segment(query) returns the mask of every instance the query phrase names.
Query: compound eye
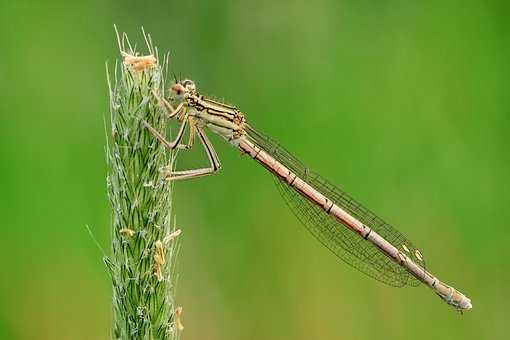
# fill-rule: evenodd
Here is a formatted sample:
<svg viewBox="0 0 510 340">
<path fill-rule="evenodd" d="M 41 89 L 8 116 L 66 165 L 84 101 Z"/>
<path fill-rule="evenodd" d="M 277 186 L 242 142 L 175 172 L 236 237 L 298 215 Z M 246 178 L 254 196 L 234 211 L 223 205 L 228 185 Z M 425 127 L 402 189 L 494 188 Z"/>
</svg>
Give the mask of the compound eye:
<svg viewBox="0 0 510 340">
<path fill-rule="evenodd" d="M 185 87 L 181 84 L 178 83 L 171 86 L 171 92 L 172 90 L 175 94 L 180 96 L 181 95 L 185 92 Z"/>
<path fill-rule="evenodd" d="M 190 92 L 194 92 L 196 89 L 194 82 L 190 80 L 186 79 L 181 82 L 181 84 L 184 88 Z"/>
</svg>

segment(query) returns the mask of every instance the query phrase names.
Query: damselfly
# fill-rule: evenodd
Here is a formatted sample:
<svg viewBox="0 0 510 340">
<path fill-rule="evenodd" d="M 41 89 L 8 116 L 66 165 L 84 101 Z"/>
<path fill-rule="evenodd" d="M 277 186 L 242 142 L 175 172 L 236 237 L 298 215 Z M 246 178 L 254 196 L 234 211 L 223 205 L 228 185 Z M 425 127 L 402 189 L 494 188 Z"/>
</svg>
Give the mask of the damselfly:
<svg viewBox="0 0 510 340">
<path fill-rule="evenodd" d="M 171 90 L 179 104 L 175 108 L 163 97 L 157 93 L 153 93 L 164 109 L 168 118 L 176 118 L 181 124 L 174 141 L 168 141 L 163 133 L 158 131 L 144 121 L 144 126 L 169 149 L 190 149 L 197 135 L 209 158 L 210 166 L 206 168 L 178 171 L 167 169 L 166 178 L 170 180 L 178 180 L 189 179 L 213 174 L 220 169 L 220 161 L 205 132 L 206 128 L 222 137 L 243 152 L 249 155 L 274 175 L 280 192 L 297 217 L 319 241 L 345 262 L 369 276 L 392 286 L 415 286 L 421 282 L 426 284 L 446 302 L 458 310 L 467 310 L 472 307 L 470 299 L 452 287 L 445 284 L 425 269 L 424 257 L 418 249 L 402 234 L 341 190 L 319 175 L 309 169 L 272 139 L 253 129 L 247 122 L 243 113 L 235 107 L 213 100 L 199 94 L 193 81 L 185 80 L 172 85 Z M 187 127 L 189 127 L 189 139 L 186 145 L 181 143 Z"/>
</svg>

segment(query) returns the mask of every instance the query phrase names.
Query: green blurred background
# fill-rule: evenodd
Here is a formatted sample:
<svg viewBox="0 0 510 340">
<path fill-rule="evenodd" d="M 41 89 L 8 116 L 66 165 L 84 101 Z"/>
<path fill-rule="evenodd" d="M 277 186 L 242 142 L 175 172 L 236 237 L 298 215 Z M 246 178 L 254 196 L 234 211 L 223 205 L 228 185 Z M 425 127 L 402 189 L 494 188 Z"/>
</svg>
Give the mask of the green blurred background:
<svg viewBox="0 0 510 340">
<path fill-rule="evenodd" d="M 183 229 L 178 301 L 184 308 L 184 339 L 506 339 L 508 314 L 510 188 L 509 117 L 510 40 L 509 7 L 505 1 L 201 1 L 134 2 L 130 1 L 2 1 L 0 5 L 0 160 L 1 216 L 0 339 L 106 339 L 111 325 L 111 290 L 101 253 L 84 226 L 89 225 L 101 245 L 109 251 L 109 206 L 105 192 L 104 121 L 109 112 L 104 61 L 119 59 L 113 23 L 142 46 L 141 25 L 150 33 L 161 51 L 171 51 L 171 71 L 195 79 L 202 92 L 238 105 L 257 128 L 275 137 L 301 159 L 385 218 L 421 247 L 432 272 L 473 298 L 474 309 L 462 316 L 451 309 L 425 287 L 395 289 L 376 282 L 343 264 L 312 238 L 287 209 L 266 171 L 217 138 L 212 136 L 224 168 L 217 176 L 176 184 L 175 200 L 178 225 Z M 182 168 L 207 162 L 199 147 L 179 160 Z"/>
</svg>

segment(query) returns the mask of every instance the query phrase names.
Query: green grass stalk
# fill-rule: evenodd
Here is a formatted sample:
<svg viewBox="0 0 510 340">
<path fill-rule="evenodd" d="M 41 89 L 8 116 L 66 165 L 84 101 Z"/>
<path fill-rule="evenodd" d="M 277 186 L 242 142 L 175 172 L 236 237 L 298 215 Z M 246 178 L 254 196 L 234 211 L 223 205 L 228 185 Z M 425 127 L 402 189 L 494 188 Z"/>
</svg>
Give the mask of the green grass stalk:
<svg viewBox="0 0 510 340">
<path fill-rule="evenodd" d="M 157 101 L 151 92 L 165 93 L 165 77 L 168 67 L 168 55 L 159 61 L 157 49 L 153 45 L 149 36 L 144 35 L 150 57 L 136 58 L 137 52 L 131 45 L 125 34 L 118 38 L 120 51 L 124 58 L 124 62 L 116 64 L 113 76 L 108 73 L 111 120 L 111 135 L 107 144 L 107 158 L 108 168 L 107 187 L 112 210 L 111 234 L 112 242 L 112 256 L 104 259 L 111 274 L 113 286 L 113 339 L 179 339 L 182 328 L 180 317 L 181 309 L 175 304 L 175 284 L 177 277 L 175 266 L 178 250 L 178 236 L 180 230 L 176 231 L 172 216 L 172 185 L 164 180 L 160 169 L 173 166 L 175 154 L 165 149 L 142 125 L 143 119 L 161 131 L 165 131 L 165 120 Z"/>
</svg>

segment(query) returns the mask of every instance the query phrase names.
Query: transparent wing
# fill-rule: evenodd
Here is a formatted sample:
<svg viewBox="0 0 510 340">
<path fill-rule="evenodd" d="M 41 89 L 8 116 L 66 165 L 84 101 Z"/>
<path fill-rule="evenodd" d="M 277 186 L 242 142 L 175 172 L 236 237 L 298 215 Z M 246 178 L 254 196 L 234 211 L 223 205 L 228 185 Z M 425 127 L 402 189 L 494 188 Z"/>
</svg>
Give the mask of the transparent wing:
<svg viewBox="0 0 510 340">
<path fill-rule="evenodd" d="M 403 267 L 396 263 L 370 242 L 365 240 L 357 234 L 344 226 L 337 220 L 329 215 L 320 207 L 312 203 L 279 178 L 275 177 L 279 191 L 292 211 L 314 236 L 337 256 L 348 264 L 371 277 L 392 286 L 400 287 L 405 285 L 416 286 L 421 282 Z M 270 138 L 248 127 L 248 134 L 255 144 L 261 148 L 347 212 L 372 229 L 416 262 L 425 268 L 424 258 L 418 249 L 402 234 L 380 218 L 357 202 L 344 192 L 319 175 L 309 170 L 303 164 Z"/>
</svg>

